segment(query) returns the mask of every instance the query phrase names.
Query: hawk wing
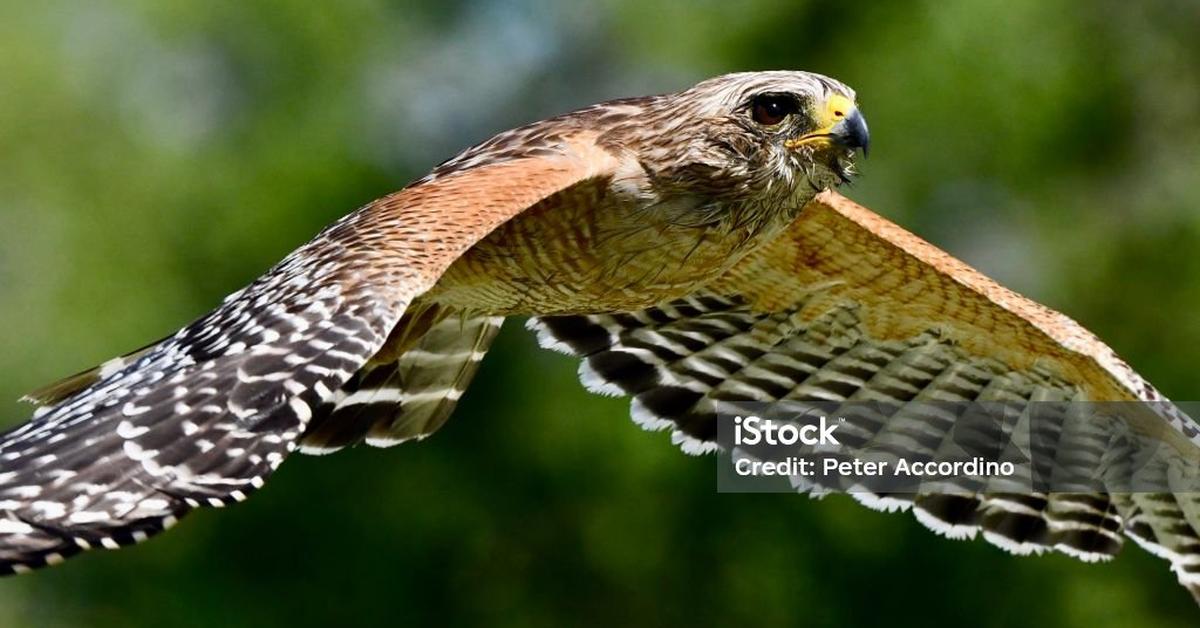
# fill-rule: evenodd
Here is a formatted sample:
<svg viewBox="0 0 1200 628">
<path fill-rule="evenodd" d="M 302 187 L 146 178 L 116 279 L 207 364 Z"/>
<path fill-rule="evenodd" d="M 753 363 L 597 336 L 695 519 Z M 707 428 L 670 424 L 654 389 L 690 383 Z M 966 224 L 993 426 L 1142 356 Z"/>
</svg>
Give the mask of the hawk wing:
<svg viewBox="0 0 1200 628">
<path fill-rule="evenodd" d="M 0 436 L 0 572 L 18 572 L 53 563 L 87 548 L 129 545 L 167 527 L 192 508 L 240 501 L 257 488 L 296 446 L 316 411 L 338 404 L 337 392 L 378 352 L 412 300 L 428 290 L 458 256 L 505 221 L 561 190 L 609 173 L 614 159 L 580 133 L 535 145 L 536 152 L 513 153 L 445 168 L 401 191 L 367 205 L 327 229 L 217 309 L 158 344 L 40 392 L 35 397 L 53 405 L 39 408 L 32 420 Z M 435 405 L 421 420 L 439 422 L 444 411 Z"/>
<path fill-rule="evenodd" d="M 718 402 L 826 401 L 947 402 L 1002 401 L 1020 406 L 1037 400 L 1166 401 L 1098 339 L 1069 318 L 1007 290 L 961 262 L 892 223 L 830 191 L 811 202 L 783 235 L 745 259 L 699 294 L 645 311 L 607 315 L 543 317 L 530 321 L 543 346 L 584 358 L 579 371 L 586 387 L 601 394 L 632 396 L 632 418 L 647 429 L 671 429 L 674 442 L 691 454 L 716 450 Z M 1120 549 L 1123 533 L 1169 561 L 1180 580 L 1196 596 L 1200 591 L 1200 498 L 1186 494 L 1016 494 L 978 491 L 957 494 L 875 495 L 858 491 L 853 496 L 873 508 L 909 510 L 932 530 L 954 538 L 970 538 L 981 532 L 988 541 L 1018 554 L 1057 550 L 1089 560 L 1106 559 Z M 935 453 L 954 426 L 954 417 L 853 424 L 858 440 L 887 445 L 918 457 Z M 1161 412 L 1123 418 L 1136 433 L 1153 435 L 1190 463 L 1200 460 L 1200 426 L 1165 403 Z M 1113 431 L 1102 425 L 1084 425 L 1058 442 L 1075 444 L 1072 452 L 1104 452 Z"/>
</svg>

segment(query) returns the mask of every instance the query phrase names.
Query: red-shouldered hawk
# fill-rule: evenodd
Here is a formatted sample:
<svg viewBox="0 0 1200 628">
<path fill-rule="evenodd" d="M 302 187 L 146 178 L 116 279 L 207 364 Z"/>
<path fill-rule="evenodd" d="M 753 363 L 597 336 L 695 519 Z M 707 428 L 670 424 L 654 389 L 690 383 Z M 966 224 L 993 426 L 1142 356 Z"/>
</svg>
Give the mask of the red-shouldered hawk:
<svg viewBox="0 0 1200 628">
<path fill-rule="evenodd" d="M 30 395 L 40 406 L 32 420 L 0 437 L 0 568 L 16 573 L 56 562 L 85 549 L 135 543 L 171 525 L 193 508 L 238 502 L 260 486 L 292 450 L 319 454 L 360 443 L 383 447 L 428 436 L 446 421 L 505 317 L 528 314 L 542 344 L 583 358 L 581 377 L 594 392 L 632 396 L 632 417 L 648 429 L 668 429 L 686 452 L 716 449 L 716 401 L 895 399 L 1038 400 L 1050 393 L 1072 400 L 1161 401 L 1161 396 L 1100 341 L 1065 316 L 1016 295 L 897 226 L 827 190 L 850 179 L 857 150 L 867 150 L 868 129 L 849 87 L 823 76 L 798 71 L 723 75 L 677 93 L 607 102 L 506 132 L 463 152 L 399 192 L 370 203 L 333 225 L 211 312 L 167 339 Z M 954 537 L 982 535 L 1000 547 L 1024 553 L 1053 549 L 1090 559 L 1110 556 L 1127 535 L 1166 559 L 1193 595 L 1200 591 L 1200 501 L 1190 494 L 1128 493 L 999 495 L 982 491 L 972 494 L 855 495 L 866 504 L 911 510 L 932 529 Z M 1129 427 L 1163 429 L 1162 442 L 1187 461 L 1200 459 L 1198 426 L 1182 413 L 1164 411 Z"/>
</svg>

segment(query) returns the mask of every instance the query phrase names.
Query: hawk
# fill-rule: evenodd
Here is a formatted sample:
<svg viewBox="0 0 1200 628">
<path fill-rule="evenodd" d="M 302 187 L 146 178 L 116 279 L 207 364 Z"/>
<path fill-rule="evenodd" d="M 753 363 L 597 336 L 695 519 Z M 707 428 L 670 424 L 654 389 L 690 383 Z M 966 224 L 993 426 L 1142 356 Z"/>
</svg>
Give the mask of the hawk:
<svg viewBox="0 0 1200 628">
<path fill-rule="evenodd" d="M 18 573 L 59 562 L 83 550 L 133 544 L 171 526 L 192 509 L 244 501 L 294 451 L 320 455 L 359 443 L 382 447 L 427 437 L 447 420 L 506 316 L 528 316 L 542 346 L 578 356 L 583 384 L 598 393 L 630 396 L 632 418 L 647 429 L 667 429 L 686 453 L 715 449 L 715 402 L 877 398 L 1035 401 L 1051 394 L 1079 400 L 1160 401 L 1162 396 L 1082 326 L 999 285 L 908 232 L 831 191 L 852 177 L 855 158 L 868 149 L 868 130 L 851 88 L 812 72 L 776 71 L 722 75 L 677 93 L 606 102 L 505 132 L 459 154 L 400 191 L 366 205 L 332 225 L 217 308 L 164 340 L 28 395 L 39 406 L 30 421 L 0 436 L 0 570 Z M 1200 498 L 1180 493 L 1049 493 L 1018 496 L 980 492 L 969 494 L 918 494 L 881 499 L 856 494 L 865 504 L 910 510 L 932 530 L 954 537 L 976 536 L 1021 554 L 1054 549 L 1087 559 L 1111 557 L 1128 537 L 1168 560 L 1183 586 L 1200 595 Z M 1162 442 L 1187 461 L 1200 458 L 1200 426 L 1179 412 L 1163 412 L 1130 428 L 1160 428 Z"/>
</svg>

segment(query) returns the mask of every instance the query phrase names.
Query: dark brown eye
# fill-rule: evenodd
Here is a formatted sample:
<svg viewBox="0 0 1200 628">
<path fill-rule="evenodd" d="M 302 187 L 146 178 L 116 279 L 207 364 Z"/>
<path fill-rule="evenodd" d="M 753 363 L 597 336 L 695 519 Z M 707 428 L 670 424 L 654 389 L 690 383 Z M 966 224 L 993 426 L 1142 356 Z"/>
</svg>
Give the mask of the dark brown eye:
<svg viewBox="0 0 1200 628">
<path fill-rule="evenodd" d="M 751 103 L 752 118 L 756 123 L 766 126 L 773 126 L 779 124 L 788 116 L 798 111 L 798 104 L 795 98 L 781 94 L 764 94 L 754 98 Z"/>
</svg>

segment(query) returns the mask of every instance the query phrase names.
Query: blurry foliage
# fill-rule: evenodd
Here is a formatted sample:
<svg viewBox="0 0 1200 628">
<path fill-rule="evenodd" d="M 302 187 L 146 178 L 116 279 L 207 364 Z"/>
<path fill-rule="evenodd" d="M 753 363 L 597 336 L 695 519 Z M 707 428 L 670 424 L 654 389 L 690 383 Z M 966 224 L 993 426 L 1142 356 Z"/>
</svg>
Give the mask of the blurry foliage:
<svg viewBox="0 0 1200 628">
<path fill-rule="evenodd" d="M 1200 382 L 1200 254 L 1200 9 L 1193 1 L 825 2 L 479 2 L 154 2 L 6 2 L 0 9 L 0 398 L 13 399 L 32 387 L 142 344 L 198 316 L 339 215 L 404 184 L 455 151 L 506 127 L 607 98 L 681 88 L 710 75 L 739 69 L 803 68 L 835 75 L 858 89 L 876 148 L 850 194 L 1018 289 L 1085 322 L 1173 397 L 1195 400 Z M 540 351 L 513 320 L 452 422 L 421 445 L 292 459 L 257 497 L 228 511 L 195 513 L 174 531 L 136 549 L 91 554 L 37 575 L 0 581 L 0 626 L 296 626 L 362 623 L 516 626 L 607 625 L 934 625 L 1195 626 L 1197 612 L 1164 563 L 1131 546 L 1111 566 L 1084 565 L 1060 556 L 1017 560 L 988 545 L 939 540 L 908 517 L 870 512 L 839 496 L 819 502 L 777 495 L 717 495 L 712 460 L 688 458 L 628 421 L 625 402 L 586 395 L 575 381 L 573 361 Z M 25 419 L 29 408 L 2 405 L 6 425 Z"/>
</svg>

